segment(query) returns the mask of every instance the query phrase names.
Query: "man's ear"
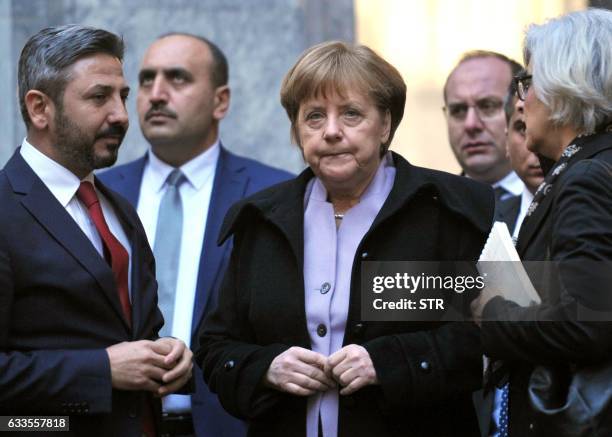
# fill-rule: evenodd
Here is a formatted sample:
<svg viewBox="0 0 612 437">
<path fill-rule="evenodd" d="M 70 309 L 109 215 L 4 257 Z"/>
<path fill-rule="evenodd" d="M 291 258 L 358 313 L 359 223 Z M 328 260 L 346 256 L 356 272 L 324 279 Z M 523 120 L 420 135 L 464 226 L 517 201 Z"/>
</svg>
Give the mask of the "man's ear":
<svg viewBox="0 0 612 437">
<path fill-rule="evenodd" d="M 38 90 L 29 90 L 25 96 L 25 104 L 30 120 L 32 126 L 38 130 L 43 130 L 49 127 L 49 123 L 53 116 L 55 110 L 55 106 L 48 95 Z"/>
<path fill-rule="evenodd" d="M 224 118 L 227 113 L 229 109 L 230 101 L 230 89 L 228 85 L 223 85 L 215 89 L 214 105 L 213 118 L 216 120 L 220 120 Z"/>
</svg>

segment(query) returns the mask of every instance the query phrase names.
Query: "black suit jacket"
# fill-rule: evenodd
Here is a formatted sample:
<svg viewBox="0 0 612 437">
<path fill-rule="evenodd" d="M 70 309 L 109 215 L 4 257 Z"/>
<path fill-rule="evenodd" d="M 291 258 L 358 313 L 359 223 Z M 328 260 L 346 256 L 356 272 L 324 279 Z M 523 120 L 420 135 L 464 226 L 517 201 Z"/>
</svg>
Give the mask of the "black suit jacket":
<svg viewBox="0 0 612 437">
<path fill-rule="evenodd" d="M 72 435 L 92 436 L 140 436 L 141 412 L 146 393 L 112 390 L 108 356 L 104 348 L 117 343 L 141 339 L 155 339 L 163 321 L 157 306 L 154 260 L 141 225 L 133 208 L 123 199 L 96 181 L 96 186 L 112 204 L 131 243 L 132 259 L 131 291 L 133 324 L 130 328 L 123 316 L 111 269 L 72 218 L 23 159 L 18 149 L 0 174 L 0 414 L 69 415 Z"/>
<path fill-rule="evenodd" d="M 524 309 L 499 297 L 492 299 L 485 307 L 483 314 L 486 319 L 501 317 L 504 321 L 483 323 L 481 334 L 484 350 L 491 358 L 505 360 L 510 378 L 510 435 L 546 435 L 546 430 L 537 429 L 530 410 L 527 392 L 528 379 L 535 364 L 552 365 L 565 372 L 570 364 L 579 366 L 612 358 L 612 324 L 588 321 L 581 309 L 611 310 L 610 290 L 612 266 L 612 133 L 603 133 L 580 139 L 584 147 L 554 184 L 553 188 L 533 214 L 521 227 L 517 247 L 521 259 L 528 261 L 553 261 L 530 273 L 530 279 L 542 297 L 543 304 Z"/>
<path fill-rule="evenodd" d="M 508 227 L 510 234 L 512 235 L 517 220 L 521 205 L 522 195 L 517 196 L 512 196 L 505 200 L 498 203 L 500 204 L 496 207 L 495 216 L 495 220 L 504 222 Z"/>
</svg>

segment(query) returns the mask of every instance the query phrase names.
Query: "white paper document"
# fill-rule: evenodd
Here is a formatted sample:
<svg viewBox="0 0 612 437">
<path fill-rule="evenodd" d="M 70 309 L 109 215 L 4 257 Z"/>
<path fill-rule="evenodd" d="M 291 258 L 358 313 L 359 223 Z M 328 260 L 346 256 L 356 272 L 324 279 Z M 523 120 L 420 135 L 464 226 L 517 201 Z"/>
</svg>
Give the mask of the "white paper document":
<svg viewBox="0 0 612 437">
<path fill-rule="evenodd" d="M 486 288 L 497 294 L 501 294 L 505 299 L 513 301 L 524 307 L 540 303 L 541 299 L 532 284 L 522 264 L 513 242 L 506 224 L 502 222 L 495 222 L 477 264 L 478 271 L 485 279 Z"/>
</svg>

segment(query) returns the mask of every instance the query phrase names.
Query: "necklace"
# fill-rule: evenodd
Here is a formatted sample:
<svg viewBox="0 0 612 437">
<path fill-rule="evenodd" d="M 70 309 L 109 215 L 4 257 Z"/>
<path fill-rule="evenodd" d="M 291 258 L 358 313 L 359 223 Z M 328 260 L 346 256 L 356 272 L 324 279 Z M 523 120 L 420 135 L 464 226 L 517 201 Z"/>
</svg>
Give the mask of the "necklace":
<svg viewBox="0 0 612 437">
<path fill-rule="evenodd" d="M 335 219 L 338 220 L 342 220 L 344 218 L 344 214 L 339 213 L 335 213 L 334 216 Z"/>
</svg>

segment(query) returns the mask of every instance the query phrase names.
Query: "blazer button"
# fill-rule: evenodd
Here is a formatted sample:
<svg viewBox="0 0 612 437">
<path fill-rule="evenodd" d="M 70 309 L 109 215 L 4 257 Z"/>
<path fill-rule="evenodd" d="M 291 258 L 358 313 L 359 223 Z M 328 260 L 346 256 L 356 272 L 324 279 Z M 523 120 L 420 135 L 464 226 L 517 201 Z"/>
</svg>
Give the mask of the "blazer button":
<svg viewBox="0 0 612 437">
<path fill-rule="evenodd" d="M 365 328 L 363 323 L 358 323 L 354 325 L 353 330 L 354 335 L 359 336 L 361 336 L 363 333 Z"/>
<path fill-rule="evenodd" d="M 232 370 L 235 366 L 235 362 L 232 360 L 230 360 L 226 362 L 223 367 L 224 367 L 225 370 L 228 371 Z"/>
<path fill-rule="evenodd" d="M 431 369 L 431 364 L 427 361 L 423 360 L 425 361 L 421 361 L 419 365 L 422 371 L 426 373 L 429 373 Z"/>
<path fill-rule="evenodd" d="M 320 337 L 324 337 L 326 335 L 327 331 L 327 329 L 325 325 L 323 324 L 319 324 L 317 328 L 317 333 Z"/>
<path fill-rule="evenodd" d="M 362 251 L 361 258 L 364 259 L 368 258 L 369 254 L 367 251 L 364 251 L 363 253 Z"/>
<path fill-rule="evenodd" d="M 128 416 L 133 419 L 137 417 L 137 415 L 135 411 L 131 410 L 129 411 L 128 412 Z"/>
</svg>

